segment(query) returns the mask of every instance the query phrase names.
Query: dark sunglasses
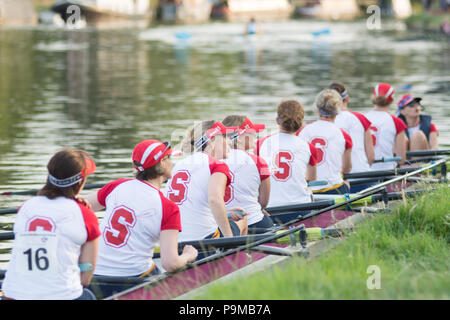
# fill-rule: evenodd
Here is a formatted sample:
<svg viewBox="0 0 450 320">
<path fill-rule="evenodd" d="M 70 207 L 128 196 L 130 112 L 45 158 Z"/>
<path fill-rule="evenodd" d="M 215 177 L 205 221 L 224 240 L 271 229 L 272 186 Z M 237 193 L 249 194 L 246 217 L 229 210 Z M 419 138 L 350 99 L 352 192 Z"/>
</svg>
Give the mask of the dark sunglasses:
<svg viewBox="0 0 450 320">
<path fill-rule="evenodd" d="M 420 106 L 420 110 L 422 111 L 425 110 L 425 107 L 421 104 L 417 102 L 413 102 L 413 103 L 408 104 L 404 107 L 416 107 L 418 105 Z"/>
</svg>

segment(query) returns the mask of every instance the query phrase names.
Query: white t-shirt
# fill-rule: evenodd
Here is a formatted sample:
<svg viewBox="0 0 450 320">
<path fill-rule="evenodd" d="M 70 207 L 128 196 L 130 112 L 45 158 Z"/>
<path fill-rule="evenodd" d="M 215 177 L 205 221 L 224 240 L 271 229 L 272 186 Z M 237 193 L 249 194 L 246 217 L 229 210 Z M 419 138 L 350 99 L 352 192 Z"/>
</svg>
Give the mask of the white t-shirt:
<svg viewBox="0 0 450 320">
<path fill-rule="evenodd" d="M 180 214 L 177 205 L 163 196 L 162 192 L 145 182 L 137 179 L 118 179 L 106 185 L 98 191 L 97 195 L 99 203 L 106 207 L 105 215 L 100 226 L 102 237 L 99 244 L 99 251 L 97 265 L 94 273 L 98 275 L 111 276 L 134 276 L 142 274 L 153 267 L 153 251 L 157 244 L 162 230 L 176 230 L 181 231 Z"/>
<path fill-rule="evenodd" d="M 347 111 L 347 110 L 339 113 L 335 120 L 335 124 L 349 134 L 352 140 L 353 144 L 351 155 L 352 159 L 352 168 L 351 173 L 360 172 L 365 172 L 370 170 L 370 166 L 367 157 L 365 147 L 365 132 L 370 129 L 371 122 L 362 114 L 357 112 Z"/>
<path fill-rule="evenodd" d="M 294 135 L 283 133 L 278 133 L 258 140 L 255 152 L 266 161 L 271 172 L 271 189 L 268 207 L 287 205 L 291 204 L 311 202 L 311 191 L 309 190 L 305 176 L 308 164 L 314 166 L 316 163 L 317 150 L 303 139 Z"/>
<path fill-rule="evenodd" d="M 371 130 L 374 143 L 375 160 L 393 157 L 393 148 L 396 136 L 403 131 L 407 129 L 407 127 L 402 120 L 385 111 L 371 110 L 365 115 L 372 123 L 370 128 Z M 373 163 L 371 167 L 372 170 L 389 170 L 393 169 L 397 166 L 396 162 L 384 162 L 380 163 Z"/>
<path fill-rule="evenodd" d="M 181 215 L 181 224 L 183 231 L 179 237 L 179 241 L 201 240 L 218 230 L 218 225 L 209 207 L 208 198 L 208 183 L 212 174 L 218 172 L 225 174 L 227 177 L 227 187 L 231 181 L 231 177 L 228 166 L 223 162 L 216 160 L 204 153 L 197 152 L 176 163 L 172 171 L 172 177 L 167 183 L 164 193 L 168 198 L 179 206 Z"/>
<path fill-rule="evenodd" d="M 231 176 L 231 182 L 227 189 L 225 196 L 225 203 L 228 210 L 234 207 L 241 207 L 248 213 L 247 218 L 249 226 L 262 220 L 264 216 L 261 210 L 261 206 L 258 201 L 259 193 L 259 189 L 262 181 L 270 177 L 270 172 L 267 164 L 262 158 L 238 149 L 232 149 L 227 158 L 223 160 L 229 167 Z"/>
<path fill-rule="evenodd" d="M 318 151 L 317 166 L 317 180 L 324 180 L 328 182 L 326 186 L 320 186 L 312 187 L 312 190 L 317 191 L 325 191 L 326 189 L 333 188 L 343 183 L 342 174 L 342 160 L 345 150 L 352 148 L 352 140 L 350 135 L 333 123 L 328 121 L 321 120 L 317 120 L 305 126 L 298 132 L 298 136 L 304 139 L 315 147 Z"/>
<path fill-rule="evenodd" d="M 84 243 L 94 240 L 100 235 L 98 220 L 94 212 L 76 201 L 63 197 L 52 199 L 42 196 L 37 196 L 23 203 L 18 212 L 14 226 L 15 239 L 11 257 L 2 287 L 6 297 L 21 300 L 68 300 L 78 298 L 82 293 L 83 289 L 81 283 L 78 263 L 81 247 Z"/>
</svg>

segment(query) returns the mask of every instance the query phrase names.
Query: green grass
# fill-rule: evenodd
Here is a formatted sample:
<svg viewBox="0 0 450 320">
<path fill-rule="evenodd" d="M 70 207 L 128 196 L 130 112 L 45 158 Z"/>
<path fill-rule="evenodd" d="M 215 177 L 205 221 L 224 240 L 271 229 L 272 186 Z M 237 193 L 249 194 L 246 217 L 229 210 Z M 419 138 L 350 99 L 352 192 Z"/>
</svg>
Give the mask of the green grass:
<svg viewBox="0 0 450 320">
<path fill-rule="evenodd" d="M 449 19 L 449 14 L 433 14 L 422 12 L 417 14 L 412 15 L 405 20 L 405 22 L 408 27 L 409 28 L 427 30 L 440 30 L 442 24 L 445 19 Z"/>
<path fill-rule="evenodd" d="M 264 272 L 237 279 L 225 284 L 213 286 L 196 299 L 269 299 L 273 300 L 282 299 L 290 300 L 295 299 L 450 299 L 450 257 L 449 253 L 450 235 L 450 201 L 448 197 L 449 186 L 442 186 L 435 191 L 414 200 L 410 199 L 398 207 L 390 214 L 381 214 L 365 222 L 358 231 L 345 239 L 340 245 L 317 258 L 311 260 L 293 259 L 283 265 L 272 268 Z M 366 283 L 371 274 L 367 273 L 367 268 L 372 265 L 379 266 L 381 273 L 381 288 L 369 290 Z"/>
</svg>

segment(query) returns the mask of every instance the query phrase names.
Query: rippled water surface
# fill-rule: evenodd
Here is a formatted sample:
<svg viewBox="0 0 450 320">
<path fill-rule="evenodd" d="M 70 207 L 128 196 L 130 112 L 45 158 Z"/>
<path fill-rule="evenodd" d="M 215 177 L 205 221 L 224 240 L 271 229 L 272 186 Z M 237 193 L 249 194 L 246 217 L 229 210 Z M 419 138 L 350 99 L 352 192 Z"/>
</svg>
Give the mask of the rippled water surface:
<svg viewBox="0 0 450 320">
<path fill-rule="evenodd" d="M 314 119 L 312 103 L 316 94 L 334 80 L 344 82 L 351 96 L 350 105 L 355 111 L 369 111 L 372 88 L 378 82 L 389 82 L 396 88 L 396 99 L 408 92 L 421 97 L 439 130 L 441 148 L 450 146 L 450 45 L 448 41 L 426 40 L 405 40 L 406 35 L 399 23 L 384 27 L 383 31 L 368 31 L 363 22 L 333 24 L 322 22 L 286 21 L 262 24 L 263 34 L 256 36 L 243 36 L 243 24 L 219 23 L 191 26 L 162 26 L 144 30 L 103 30 L 87 29 L 74 31 L 36 28 L 28 29 L 0 29 L 0 191 L 40 188 L 46 178 L 46 164 L 53 153 L 63 147 L 83 148 L 92 154 L 98 165 L 97 172 L 87 183 L 104 182 L 121 177 L 130 177 L 133 172 L 130 162 L 132 147 L 142 139 L 151 138 L 170 140 L 176 145 L 185 129 L 196 121 L 210 118 L 220 120 L 232 113 L 246 114 L 253 120 L 265 123 L 269 130 L 275 128 L 274 118 L 277 104 L 284 98 L 298 98 L 307 109 L 306 120 Z M 10 208 L 19 206 L 29 196 L 0 196 L 0 208 Z M 10 243 L 3 241 L 0 245 L 0 269 L 5 269 Z M 0 228 L 11 230 L 15 215 L 0 215 Z M 315 37 L 311 33 L 328 29 L 330 33 Z"/>
</svg>

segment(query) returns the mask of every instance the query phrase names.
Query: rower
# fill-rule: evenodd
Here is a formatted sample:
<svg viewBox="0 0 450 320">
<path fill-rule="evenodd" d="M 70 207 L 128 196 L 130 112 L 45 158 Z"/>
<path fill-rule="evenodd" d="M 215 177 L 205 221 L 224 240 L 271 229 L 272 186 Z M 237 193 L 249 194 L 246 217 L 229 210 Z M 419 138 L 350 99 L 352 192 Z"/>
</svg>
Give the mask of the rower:
<svg viewBox="0 0 450 320">
<path fill-rule="evenodd" d="M 229 237 L 247 234 L 247 224 L 246 213 L 240 208 L 235 208 L 227 212 L 224 199 L 226 188 L 230 185 L 232 178 L 228 166 L 223 162 L 218 160 L 227 157 L 230 141 L 225 134 L 234 132 L 237 128 L 226 128 L 221 122 L 212 120 L 198 123 L 190 129 L 182 144 L 183 152 L 191 154 L 178 162 L 173 169 L 173 176 L 167 183 L 165 193 L 169 199 L 176 203 L 180 207 L 181 217 L 181 223 L 183 230 L 179 240 L 182 241 L 199 240 L 208 238 Z"/>
<path fill-rule="evenodd" d="M 340 128 L 334 122 L 336 117 L 342 104 L 342 98 L 334 89 L 325 89 L 318 94 L 315 100 L 316 108 L 319 116 L 318 120 L 305 126 L 297 133 L 299 137 L 304 139 L 316 147 L 318 151 L 317 168 L 317 180 L 326 180 L 328 184 L 324 186 L 311 187 L 314 193 L 339 194 L 344 194 L 349 193 L 349 186 L 342 178 L 341 174 L 350 172 L 352 168 L 352 160 L 351 155 L 353 143 L 350 135 Z"/>
<path fill-rule="evenodd" d="M 414 97 L 409 94 L 407 94 L 402 97 L 398 103 L 398 109 L 397 116 L 406 124 L 408 128 L 405 132 L 409 140 L 407 147 L 407 151 L 424 150 L 438 150 L 438 131 L 435 125 L 431 121 L 431 116 L 422 114 L 420 113 L 425 109 L 421 103 L 422 98 L 418 97 Z"/>
<path fill-rule="evenodd" d="M 248 226 L 249 232 L 255 228 L 267 229 L 274 225 L 269 213 L 264 210 L 268 203 L 270 194 L 270 171 L 265 160 L 258 156 L 249 152 L 250 150 L 254 149 L 256 134 L 264 130 L 265 124 L 253 124 L 247 116 L 234 115 L 230 115 L 221 122 L 227 127 L 240 127 L 232 137 L 232 147 L 227 158 L 223 161 L 228 165 L 232 177 L 232 181 L 227 190 L 225 198 L 227 210 L 237 206 L 243 208 L 247 214 Z"/>
<path fill-rule="evenodd" d="M 99 256 L 95 275 L 114 277 L 137 277 L 141 278 L 161 273 L 152 258 L 154 250 L 159 241 L 162 267 L 167 271 L 172 272 L 195 260 L 198 253 L 194 247 L 185 245 L 181 255 L 178 254 L 178 235 L 181 231 L 180 212 L 177 205 L 165 197 L 160 190 L 161 186 L 171 175 L 172 163 L 170 157 L 172 151 L 168 142 L 163 143 L 157 140 L 144 140 L 136 145 L 132 154 L 133 165 L 136 170 L 135 179 L 118 179 L 107 184 L 98 191 L 90 195 L 86 198 L 95 210 L 107 209 L 100 227 L 102 234 L 102 239 L 99 246 Z"/>
<path fill-rule="evenodd" d="M 245 33 L 249 35 L 251 35 L 255 34 L 260 33 L 260 28 L 256 21 L 254 17 L 252 17 L 249 21 L 246 26 Z"/>
<path fill-rule="evenodd" d="M 98 220 L 94 212 L 86 206 L 86 202 L 79 198 L 79 194 L 84 186 L 88 175 L 94 173 L 96 168 L 95 164 L 88 154 L 82 150 L 64 149 L 55 154 L 50 160 L 47 166 L 48 176 L 45 186 L 39 191 L 38 195 L 25 202 L 20 208 L 15 220 L 14 229 L 15 238 L 11 258 L 2 287 L 4 294 L 3 299 L 38 300 L 95 300 L 93 293 L 86 288 L 90 283 L 97 260 L 98 240 L 100 234 Z"/>
<path fill-rule="evenodd" d="M 370 129 L 372 133 L 374 145 L 375 159 L 392 158 L 394 149 L 397 157 L 402 157 L 398 164 L 400 165 L 404 164 L 406 159 L 406 152 L 407 138 L 405 132 L 407 128 L 403 121 L 389 112 L 390 107 L 393 101 L 394 88 L 386 83 L 382 83 L 376 85 L 373 91 L 372 102 L 375 108 L 364 115 L 372 122 Z M 394 169 L 398 165 L 394 162 L 380 162 L 371 164 L 371 170 L 387 170 Z"/>
<path fill-rule="evenodd" d="M 280 103 L 277 108 L 277 115 L 276 122 L 279 128 L 279 132 L 257 140 L 255 153 L 266 161 L 272 174 L 270 179 L 271 191 L 268 206 L 270 207 L 301 203 L 312 202 L 312 193 L 308 186 L 307 181 L 312 181 L 316 179 L 317 150 L 310 144 L 300 137 L 296 136 L 296 132 L 302 127 L 304 116 L 303 106 L 297 100 L 287 100 Z"/>
<path fill-rule="evenodd" d="M 353 144 L 351 155 L 352 165 L 352 169 L 350 173 L 370 171 L 370 167 L 374 160 L 374 150 L 372 137 L 370 129 L 371 122 L 361 113 L 350 111 L 348 107 L 350 96 L 347 90 L 342 84 L 334 82 L 329 87 L 330 89 L 334 89 L 341 95 L 343 103 L 341 106 L 341 110 L 336 117 L 335 124 L 349 134 L 352 140 Z M 352 194 L 371 186 L 371 184 L 352 185 L 350 180 L 350 190 Z"/>
</svg>

